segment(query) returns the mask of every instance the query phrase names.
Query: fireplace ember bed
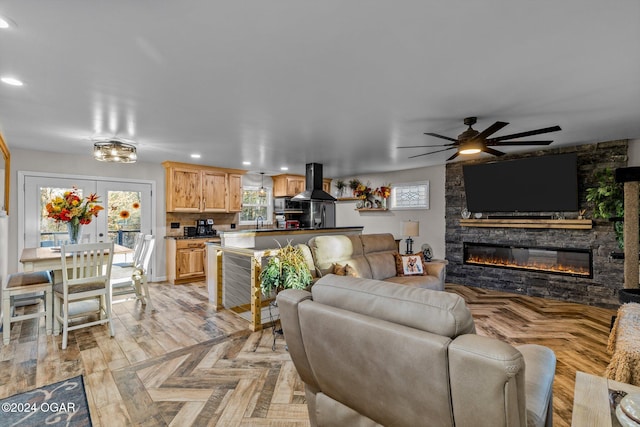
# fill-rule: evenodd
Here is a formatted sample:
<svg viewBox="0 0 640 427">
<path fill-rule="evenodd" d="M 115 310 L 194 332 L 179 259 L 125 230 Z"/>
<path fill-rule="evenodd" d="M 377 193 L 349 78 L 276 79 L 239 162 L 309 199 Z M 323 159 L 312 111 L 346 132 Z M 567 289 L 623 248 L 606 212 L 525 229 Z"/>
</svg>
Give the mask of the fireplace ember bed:
<svg viewBox="0 0 640 427">
<path fill-rule="evenodd" d="M 534 247 L 464 242 L 464 264 L 488 267 L 505 268 L 589 278 L 593 278 L 592 261 L 592 251 L 587 249 Z"/>
</svg>

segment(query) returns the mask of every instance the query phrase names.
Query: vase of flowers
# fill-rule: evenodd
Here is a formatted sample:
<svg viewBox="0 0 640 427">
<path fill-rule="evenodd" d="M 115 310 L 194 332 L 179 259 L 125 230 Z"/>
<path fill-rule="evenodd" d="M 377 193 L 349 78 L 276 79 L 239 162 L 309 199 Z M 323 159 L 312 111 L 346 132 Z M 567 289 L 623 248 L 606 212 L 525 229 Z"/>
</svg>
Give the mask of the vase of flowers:
<svg viewBox="0 0 640 427">
<path fill-rule="evenodd" d="M 375 192 L 375 195 L 381 198 L 381 206 L 383 209 L 387 209 L 388 204 L 387 203 L 388 197 L 390 197 L 391 191 L 391 184 L 386 184 L 384 185 L 379 187 L 375 189 L 374 194 Z"/>
<path fill-rule="evenodd" d="M 62 196 L 56 196 L 45 206 L 48 213 L 48 217 L 53 219 L 58 223 L 62 222 L 67 224 L 67 228 L 69 235 L 69 239 L 72 244 L 78 243 L 81 232 L 82 226 L 91 223 L 93 217 L 97 217 L 99 212 L 103 207 L 99 205 L 99 198 L 94 192 L 84 199 L 79 196 L 77 187 L 74 186 L 72 190 L 64 192 Z"/>
</svg>

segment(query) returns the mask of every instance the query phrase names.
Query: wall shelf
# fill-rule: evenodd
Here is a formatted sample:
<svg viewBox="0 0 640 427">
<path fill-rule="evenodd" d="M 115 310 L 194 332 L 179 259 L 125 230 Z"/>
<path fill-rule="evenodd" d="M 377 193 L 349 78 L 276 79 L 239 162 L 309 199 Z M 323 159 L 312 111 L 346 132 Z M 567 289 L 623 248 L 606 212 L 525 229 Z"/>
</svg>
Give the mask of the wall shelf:
<svg viewBox="0 0 640 427">
<path fill-rule="evenodd" d="M 594 223 L 589 219 L 520 219 L 514 218 L 512 219 L 460 219 L 460 226 L 465 227 L 505 228 L 526 228 L 549 229 L 592 229 Z"/>
<path fill-rule="evenodd" d="M 359 209 L 355 209 L 356 211 L 363 212 L 382 212 L 390 210 L 386 208 L 361 208 Z"/>
<path fill-rule="evenodd" d="M 338 196 L 337 201 L 355 201 L 360 200 L 359 198 L 355 197 L 339 197 Z"/>
</svg>

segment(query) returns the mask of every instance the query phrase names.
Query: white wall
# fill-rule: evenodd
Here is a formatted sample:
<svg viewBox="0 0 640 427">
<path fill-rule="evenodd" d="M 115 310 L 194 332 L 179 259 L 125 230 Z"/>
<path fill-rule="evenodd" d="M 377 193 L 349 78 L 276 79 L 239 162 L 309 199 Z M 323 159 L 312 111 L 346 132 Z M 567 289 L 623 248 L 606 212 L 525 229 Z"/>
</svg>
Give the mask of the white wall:
<svg viewBox="0 0 640 427">
<path fill-rule="evenodd" d="M 387 232 L 392 234 L 398 239 L 403 239 L 400 245 L 401 252 L 405 252 L 406 244 L 401 233 L 402 221 L 407 220 L 419 221 L 420 236 L 413 237 L 414 242 L 413 247 L 414 252 L 419 251 L 422 244 L 427 243 L 432 247 L 435 258 L 444 258 L 445 254 L 445 165 L 428 167 L 387 173 L 371 175 L 362 175 L 342 177 L 346 181 L 354 177 L 365 183 L 369 182 L 373 189 L 384 184 L 404 183 L 429 180 L 429 209 L 415 210 L 410 210 L 359 212 L 355 210 L 356 201 L 337 201 L 336 216 L 336 226 L 364 226 L 363 233 L 367 234 Z M 335 178 L 331 185 L 335 185 Z M 350 193 L 350 188 L 345 190 Z"/>
<path fill-rule="evenodd" d="M 18 171 L 46 172 L 60 174 L 69 173 L 91 177 L 112 177 L 121 179 L 125 178 L 155 181 L 156 194 L 153 195 L 155 199 L 156 218 L 153 219 L 153 232 L 156 237 L 155 264 L 155 277 L 164 278 L 165 274 L 165 246 L 164 238 L 166 234 L 165 207 L 165 189 L 164 168 L 159 164 L 140 162 L 133 164 L 117 164 L 95 161 L 92 156 L 92 148 L 88 146 L 86 152 L 81 155 L 69 155 L 40 151 L 23 150 L 10 147 L 11 153 L 11 178 L 9 240 L 9 248 L 18 248 L 18 240 L 17 231 L 18 227 L 17 178 Z M 19 254 L 14 250 L 9 252 L 9 272 L 18 271 L 18 262 Z"/>
</svg>

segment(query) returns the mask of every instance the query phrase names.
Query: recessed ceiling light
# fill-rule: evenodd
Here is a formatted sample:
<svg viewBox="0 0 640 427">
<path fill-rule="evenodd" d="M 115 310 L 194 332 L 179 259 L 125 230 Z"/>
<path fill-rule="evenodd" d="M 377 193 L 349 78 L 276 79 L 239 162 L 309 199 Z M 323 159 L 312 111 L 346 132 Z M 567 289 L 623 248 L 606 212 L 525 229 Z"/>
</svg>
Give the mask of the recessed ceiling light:
<svg viewBox="0 0 640 427">
<path fill-rule="evenodd" d="M 280 170 L 285 171 L 287 171 L 289 168 L 285 166 L 282 166 L 280 169 Z"/>
<path fill-rule="evenodd" d="M 192 158 L 197 159 L 201 158 L 201 155 L 196 153 L 190 155 L 191 157 Z"/>
<path fill-rule="evenodd" d="M 16 27 L 16 24 L 10 19 L 3 16 L 0 16 L 0 29 L 7 29 L 11 27 Z"/>
<path fill-rule="evenodd" d="M 251 164 L 251 162 L 249 161 L 243 161 L 242 164 L 246 166 L 252 165 Z"/>
<path fill-rule="evenodd" d="M 15 86 L 23 86 L 23 82 L 15 78 L 11 77 L 2 77 L 0 80 L 6 84 L 12 85 Z"/>
</svg>

